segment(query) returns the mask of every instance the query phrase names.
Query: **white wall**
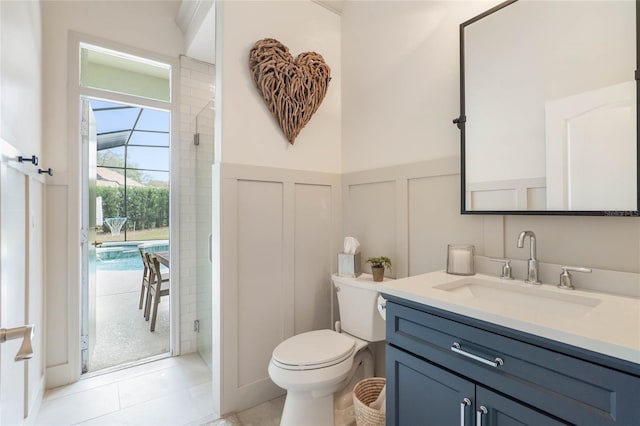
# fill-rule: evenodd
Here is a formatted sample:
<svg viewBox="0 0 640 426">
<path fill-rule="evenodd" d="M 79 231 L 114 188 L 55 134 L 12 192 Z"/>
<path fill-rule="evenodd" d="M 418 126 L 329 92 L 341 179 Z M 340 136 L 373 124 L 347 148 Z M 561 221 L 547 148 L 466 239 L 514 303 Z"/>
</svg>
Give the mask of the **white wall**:
<svg viewBox="0 0 640 426">
<path fill-rule="evenodd" d="M 343 52 L 343 140 L 342 149 L 345 234 L 352 233 L 365 243 L 365 255 L 391 255 L 398 266 L 394 271 L 395 276 L 405 276 L 444 268 L 446 243 L 464 240 L 475 243 L 483 254 L 528 259 L 528 250 L 515 248 L 517 232 L 529 228 L 538 234 L 538 257 L 544 262 L 566 264 L 640 273 L 640 218 L 591 217 L 459 216 L 459 171 L 455 169 L 434 171 L 435 161 L 444 157 L 458 162 L 460 133 L 450 121 L 459 114 L 459 24 L 493 6 L 498 2 L 369 2 L 347 2 L 342 18 Z M 393 203 L 396 209 L 377 209 L 379 213 L 371 214 L 374 204 L 357 195 L 374 186 L 381 188 L 379 203 Z"/>
<path fill-rule="evenodd" d="M 14 146 L 25 156 L 37 155 L 41 160 L 41 166 L 48 167 L 49 158 L 42 150 L 42 127 L 41 123 L 42 77 L 41 12 L 39 2 L 0 2 L 0 137 Z M 35 335 L 32 342 L 35 356 L 26 363 L 27 410 L 29 414 L 33 414 L 33 409 L 39 405 L 44 389 L 45 335 L 44 304 L 45 291 L 44 274 L 45 267 L 43 258 L 44 250 L 44 181 L 37 175 L 35 167 L 27 166 L 27 170 L 36 174 L 28 179 L 28 195 L 30 226 L 24 233 L 28 237 L 29 256 L 27 256 L 28 277 L 27 288 L 28 300 L 11 301 L 8 303 L 25 303 L 26 323 L 35 324 Z M 2 324 L 8 327 L 20 326 L 23 324 Z M 4 265 L 5 269 L 12 265 Z"/>
<path fill-rule="evenodd" d="M 216 161 L 292 169 L 331 172 L 340 172 L 341 112 L 341 73 L 340 20 L 339 16 L 310 1 L 222 1 L 217 4 L 217 38 L 218 42 L 216 62 L 219 68 L 216 98 L 222 106 L 220 131 L 218 139 L 221 152 L 216 152 Z M 249 71 L 248 62 L 249 52 L 255 42 L 264 38 L 275 38 L 287 46 L 294 57 L 303 52 L 312 51 L 320 53 L 331 68 L 331 80 L 326 97 L 318 110 L 296 140 L 295 145 L 290 145 L 258 92 Z"/>
<path fill-rule="evenodd" d="M 343 173 L 458 155 L 459 150 L 459 132 L 451 120 L 459 115 L 458 24 L 498 2 L 452 2 L 356 1 L 347 2 L 342 16 L 343 78 L 343 140 L 342 151 Z"/>
<path fill-rule="evenodd" d="M 47 355 L 47 387 L 57 386 L 76 380 L 79 374 L 79 362 L 75 361 L 79 355 L 73 349 L 76 336 L 69 334 L 69 330 L 77 329 L 79 320 L 71 314 L 79 303 L 80 273 L 80 256 L 79 233 L 80 225 L 80 168 L 79 148 L 73 145 L 75 129 L 70 129 L 75 101 L 68 99 L 68 81 L 72 52 L 68 52 L 69 32 L 74 31 L 178 59 L 183 46 L 182 34 L 174 22 L 179 3 L 175 1 L 146 1 L 142 2 L 108 1 L 42 1 L 43 67 L 46 72 L 43 79 L 43 109 L 44 149 L 43 158 L 47 159 L 46 167 L 53 167 L 56 172 L 47 182 L 47 237 L 48 294 L 47 303 L 48 340 Z"/>
<path fill-rule="evenodd" d="M 11 2 L 7 4 L 3 2 L 1 35 L 2 75 L 1 92 L 0 134 L 5 140 L 20 149 L 24 150 L 25 155 L 42 154 L 41 126 L 40 122 L 41 116 L 41 54 L 40 7 L 36 4 L 23 4 L 19 2 Z"/>
<path fill-rule="evenodd" d="M 45 147 L 53 165 L 61 172 L 69 171 L 69 149 L 67 141 L 67 114 L 66 107 L 69 54 L 68 49 L 68 32 L 73 31 L 95 36 L 123 44 L 177 58 L 182 50 L 182 34 L 174 22 L 178 1 L 56 1 L 42 1 L 43 25 L 44 66 L 47 71 L 44 81 L 44 127 L 47 133 Z"/>
<path fill-rule="evenodd" d="M 250 407 L 280 395 L 283 391 L 270 380 L 267 369 L 271 354 L 276 345 L 293 334 L 330 326 L 330 275 L 334 268 L 341 235 L 340 206 L 341 80 L 340 17 L 311 1 L 223 1 L 216 3 L 217 28 L 216 41 L 216 101 L 214 191 L 214 270 L 213 308 L 214 314 L 214 399 L 217 411 L 221 414 Z M 294 57 L 307 50 L 321 53 L 333 71 L 327 95 L 319 109 L 291 147 L 255 87 L 248 68 L 249 51 L 257 40 L 273 37 L 288 46 Z"/>
</svg>

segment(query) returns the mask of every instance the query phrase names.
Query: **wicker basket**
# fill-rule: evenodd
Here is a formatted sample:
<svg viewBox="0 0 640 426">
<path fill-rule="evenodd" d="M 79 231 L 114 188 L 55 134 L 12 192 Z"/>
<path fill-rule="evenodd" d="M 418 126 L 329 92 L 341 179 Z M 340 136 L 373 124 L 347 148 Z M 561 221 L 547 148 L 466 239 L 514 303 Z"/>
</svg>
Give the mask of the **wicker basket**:
<svg viewBox="0 0 640 426">
<path fill-rule="evenodd" d="M 355 385 L 353 393 L 353 400 L 355 412 L 355 417 L 357 426 L 385 426 L 385 413 L 370 407 L 368 405 L 376 400 L 386 383 L 386 379 L 374 377 L 362 380 Z"/>
</svg>

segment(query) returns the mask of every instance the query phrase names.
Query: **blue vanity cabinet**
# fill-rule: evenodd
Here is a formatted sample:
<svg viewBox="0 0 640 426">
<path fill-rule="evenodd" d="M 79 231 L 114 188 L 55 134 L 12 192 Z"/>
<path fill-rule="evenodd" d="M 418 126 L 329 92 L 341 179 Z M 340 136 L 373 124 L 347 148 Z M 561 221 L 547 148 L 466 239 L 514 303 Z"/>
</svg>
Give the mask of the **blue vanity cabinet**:
<svg viewBox="0 0 640 426">
<path fill-rule="evenodd" d="M 387 425 L 421 425 L 425 424 L 440 425 L 459 424 L 465 426 L 473 426 L 473 408 L 472 403 L 475 399 L 475 384 L 399 349 L 387 344 L 386 350 L 387 374 Z"/>
<path fill-rule="evenodd" d="M 640 366 L 510 329 L 384 294 L 387 299 L 387 342 L 386 351 L 387 389 L 387 426 L 446 425 L 484 426 L 489 425 L 619 425 L 640 426 Z"/>
<path fill-rule="evenodd" d="M 473 382 L 392 346 L 386 345 L 387 375 L 387 426 L 420 425 L 504 426 L 526 425 L 545 426 L 559 426 L 565 424 L 490 390 L 477 385 Z"/>
</svg>

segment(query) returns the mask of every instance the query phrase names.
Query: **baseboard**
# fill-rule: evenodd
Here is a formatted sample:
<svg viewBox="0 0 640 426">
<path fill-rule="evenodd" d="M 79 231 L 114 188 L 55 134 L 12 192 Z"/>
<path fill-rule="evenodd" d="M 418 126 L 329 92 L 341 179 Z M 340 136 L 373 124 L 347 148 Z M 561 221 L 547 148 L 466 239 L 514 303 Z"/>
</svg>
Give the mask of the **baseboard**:
<svg viewBox="0 0 640 426">
<path fill-rule="evenodd" d="M 49 389 L 69 384 L 74 382 L 79 379 L 79 374 L 72 374 L 72 370 L 71 365 L 67 363 L 47 368 L 45 374 L 45 389 Z"/>
<path fill-rule="evenodd" d="M 34 399 L 27 417 L 24 422 L 24 425 L 29 426 L 35 425 L 42 403 L 44 397 L 45 389 L 45 375 L 43 375 L 39 381 L 35 394 Z"/>
</svg>

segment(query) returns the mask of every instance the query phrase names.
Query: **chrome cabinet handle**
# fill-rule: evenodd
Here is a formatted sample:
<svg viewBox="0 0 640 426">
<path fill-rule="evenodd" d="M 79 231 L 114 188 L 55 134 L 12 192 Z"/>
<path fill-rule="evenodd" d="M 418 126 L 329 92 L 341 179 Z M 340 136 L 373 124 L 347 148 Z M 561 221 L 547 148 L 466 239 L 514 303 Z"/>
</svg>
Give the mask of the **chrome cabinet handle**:
<svg viewBox="0 0 640 426">
<path fill-rule="evenodd" d="M 461 345 L 457 342 L 454 342 L 450 349 L 454 352 L 482 363 L 494 367 L 503 366 L 504 362 L 501 357 L 496 357 L 493 361 L 489 360 L 483 358 L 465 351 L 461 349 Z"/>
<path fill-rule="evenodd" d="M 488 409 L 484 406 L 480 406 L 477 412 L 476 413 L 476 426 L 482 426 L 482 420 L 484 414 L 485 416 L 488 412 Z"/>
<path fill-rule="evenodd" d="M 466 407 L 471 405 L 471 400 L 468 398 L 464 398 L 460 405 L 460 424 L 461 426 L 465 426 L 465 415 Z"/>
</svg>

